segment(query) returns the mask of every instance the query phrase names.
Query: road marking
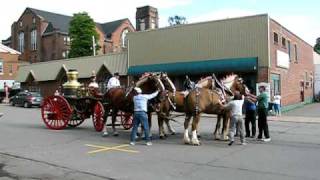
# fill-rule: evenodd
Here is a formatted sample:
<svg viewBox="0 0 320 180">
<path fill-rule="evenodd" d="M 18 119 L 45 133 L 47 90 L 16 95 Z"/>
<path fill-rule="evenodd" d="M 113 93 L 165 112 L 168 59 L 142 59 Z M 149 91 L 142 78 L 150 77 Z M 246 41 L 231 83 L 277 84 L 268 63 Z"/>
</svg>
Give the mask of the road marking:
<svg viewBox="0 0 320 180">
<path fill-rule="evenodd" d="M 91 154 L 92 154 L 105 151 L 118 151 L 130 153 L 137 153 L 140 151 L 138 151 L 127 149 L 124 148 L 129 147 L 129 145 L 125 144 L 121 145 L 108 147 L 108 146 L 95 145 L 89 144 L 85 144 L 86 146 L 96 148 L 96 150 L 93 150 L 86 153 Z"/>
</svg>

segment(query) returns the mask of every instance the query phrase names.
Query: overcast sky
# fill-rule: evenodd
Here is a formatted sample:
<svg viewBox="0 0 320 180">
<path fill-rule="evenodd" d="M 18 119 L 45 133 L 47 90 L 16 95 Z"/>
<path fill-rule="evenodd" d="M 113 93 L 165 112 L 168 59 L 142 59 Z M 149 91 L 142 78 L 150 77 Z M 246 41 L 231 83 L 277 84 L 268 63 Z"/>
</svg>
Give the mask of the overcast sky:
<svg viewBox="0 0 320 180">
<path fill-rule="evenodd" d="M 186 17 L 189 23 L 203 21 L 249 15 L 266 13 L 312 45 L 315 45 L 315 39 L 320 36 L 320 12 L 319 10 L 320 4 L 319 0 L 256 0 L 168 0 L 3 0 L 0 15 L 0 40 L 5 39 L 10 36 L 11 24 L 18 19 L 26 7 L 30 7 L 53 12 L 61 14 L 70 15 L 77 12 L 86 11 L 97 22 L 106 22 L 128 17 L 135 26 L 135 15 L 136 7 L 147 5 L 151 5 L 158 8 L 160 20 L 160 27 L 167 26 L 167 20 L 169 16 L 177 14 Z"/>
</svg>

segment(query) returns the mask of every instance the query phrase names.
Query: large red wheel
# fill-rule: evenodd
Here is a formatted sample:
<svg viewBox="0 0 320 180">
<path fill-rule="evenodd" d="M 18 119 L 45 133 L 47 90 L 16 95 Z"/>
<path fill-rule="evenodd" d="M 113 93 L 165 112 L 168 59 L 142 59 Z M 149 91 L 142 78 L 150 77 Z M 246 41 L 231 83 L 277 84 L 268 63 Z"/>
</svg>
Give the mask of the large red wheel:
<svg viewBox="0 0 320 180">
<path fill-rule="evenodd" d="M 93 118 L 93 124 L 96 131 L 101 132 L 103 130 L 104 124 L 104 115 L 105 111 L 103 106 L 101 102 L 98 101 L 95 105 L 93 109 L 92 120 Z"/>
<path fill-rule="evenodd" d="M 49 96 L 44 100 L 41 108 L 41 112 L 42 118 L 44 122 L 49 129 L 58 130 L 64 129 L 68 124 L 68 122 L 71 118 L 72 110 L 69 104 L 65 98 L 61 96 Z"/>
<path fill-rule="evenodd" d="M 133 124 L 133 117 L 131 113 L 120 112 L 121 119 L 121 123 L 124 129 L 127 130 L 131 128 L 132 128 Z"/>
<path fill-rule="evenodd" d="M 78 126 L 82 124 L 85 120 L 86 119 L 85 114 L 80 114 L 78 118 L 80 119 L 72 119 L 68 121 L 68 126 L 73 128 Z"/>
</svg>

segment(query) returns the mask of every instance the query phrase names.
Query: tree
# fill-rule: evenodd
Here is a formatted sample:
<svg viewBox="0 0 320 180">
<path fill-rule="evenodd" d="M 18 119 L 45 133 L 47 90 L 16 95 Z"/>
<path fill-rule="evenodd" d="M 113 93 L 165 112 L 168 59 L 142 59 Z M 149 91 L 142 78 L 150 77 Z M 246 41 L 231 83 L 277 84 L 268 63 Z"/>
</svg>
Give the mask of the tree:
<svg viewBox="0 0 320 180">
<path fill-rule="evenodd" d="M 317 41 L 316 45 L 314 47 L 314 51 L 318 53 L 320 56 L 320 38 L 318 38 Z"/>
<path fill-rule="evenodd" d="M 69 33 L 69 34 L 71 41 L 71 47 L 69 57 L 74 57 L 89 56 L 93 55 L 92 44 L 92 36 L 94 36 L 96 44 L 99 38 L 99 35 L 96 30 L 96 26 L 95 23 L 91 17 L 85 12 L 80 12 L 82 13 L 78 13 L 74 14 L 70 22 Z M 100 46 L 96 46 L 96 50 L 100 49 Z"/>
<path fill-rule="evenodd" d="M 183 24 L 187 24 L 187 22 L 186 17 L 177 15 L 173 16 L 171 16 L 168 18 L 168 22 L 170 26 L 180 25 Z"/>
</svg>

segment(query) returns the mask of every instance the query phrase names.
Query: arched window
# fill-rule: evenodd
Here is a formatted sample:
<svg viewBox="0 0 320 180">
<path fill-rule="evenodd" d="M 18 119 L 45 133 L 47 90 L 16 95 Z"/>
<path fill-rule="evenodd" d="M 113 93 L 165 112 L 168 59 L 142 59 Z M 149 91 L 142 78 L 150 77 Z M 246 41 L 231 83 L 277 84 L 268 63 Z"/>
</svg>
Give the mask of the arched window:
<svg viewBox="0 0 320 180">
<path fill-rule="evenodd" d="M 37 48 L 37 33 L 36 29 L 35 29 L 31 31 L 31 50 L 36 50 Z"/>
<path fill-rule="evenodd" d="M 19 34 L 18 41 L 18 49 L 22 54 L 24 51 L 24 32 L 20 32 Z"/>
<path fill-rule="evenodd" d="M 126 48 L 127 46 L 128 41 L 127 40 L 127 34 L 129 31 L 130 30 L 126 29 L 122 32 L 121 39 L 121 41 L 122 47 Z"/>
</svg>

